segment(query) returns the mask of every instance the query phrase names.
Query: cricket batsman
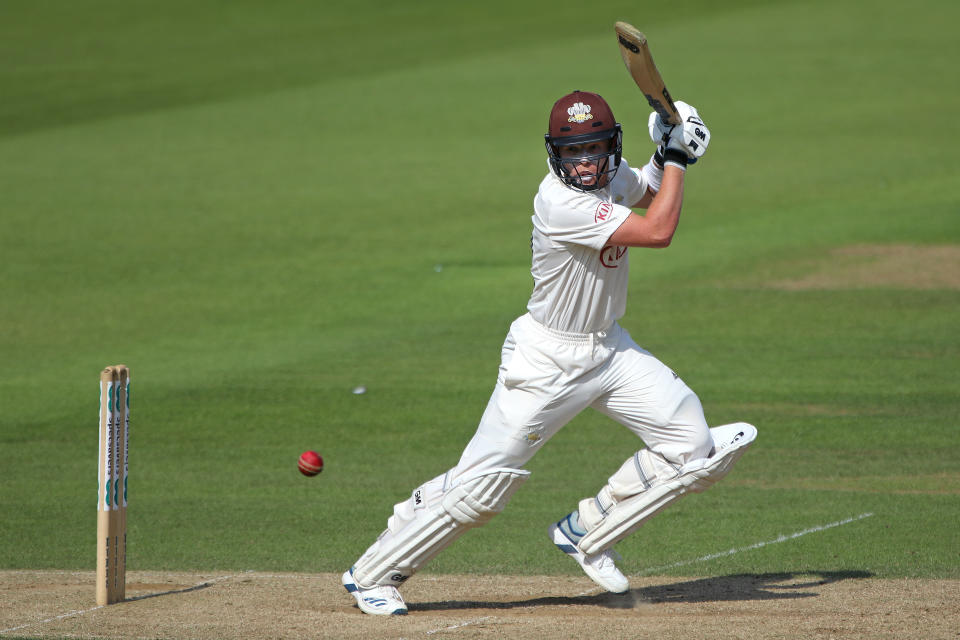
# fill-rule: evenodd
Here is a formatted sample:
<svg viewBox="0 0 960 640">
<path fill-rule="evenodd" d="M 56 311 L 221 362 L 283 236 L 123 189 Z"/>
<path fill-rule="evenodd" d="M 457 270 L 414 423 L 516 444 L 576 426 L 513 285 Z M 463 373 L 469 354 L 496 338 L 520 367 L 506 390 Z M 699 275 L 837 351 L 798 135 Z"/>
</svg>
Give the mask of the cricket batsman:
<svg viewBox="0 0 960 640">
<path fill-rule="evenodd" d="M 687 167 L 706 153 L 710 132 L 693 106 L 675 102 L 683 122 L 672 126 L 652 112 L 647 125 L 656 150 L 644 167 L 635 170 L 622 155 L 622 131 L 605 99 L 595 93 L 575 91 L 558 99 L 551 109 L 545 141 L 549 168 L 533 201 L 531 249 L 533 288 L 525 313 L 512 323 L 503 345 L 498 379 L 476 432 L 456 465 L 413 490 L 409 498 L 396 505 L 385 529 L 341 579 L 363 612 L 376 615 L 403 615 L 408 610 L 397 588 L 466 530 L 484 524 L 500 512 L 529 475 L 523 466 L 566 424 L 587 407 L 600 411 L 633 432 L 645 446 L 639 446 L 594 494 L 582 499 L 547 529 L 550 541 L 575 561 L 592 580 L 611 593 L 627 592 L 629 581 L 616 566 L 611 548 L 659 511 L 689 492 L 702 492 L 723 477 L 757 436 L 755 427 L 741 422 L 709 429 L 698 397 L 671 368 L 637 344 L 619 322 L 626 309 L 629 249 L 669 247 L 679 224 Z"/>
</svg>

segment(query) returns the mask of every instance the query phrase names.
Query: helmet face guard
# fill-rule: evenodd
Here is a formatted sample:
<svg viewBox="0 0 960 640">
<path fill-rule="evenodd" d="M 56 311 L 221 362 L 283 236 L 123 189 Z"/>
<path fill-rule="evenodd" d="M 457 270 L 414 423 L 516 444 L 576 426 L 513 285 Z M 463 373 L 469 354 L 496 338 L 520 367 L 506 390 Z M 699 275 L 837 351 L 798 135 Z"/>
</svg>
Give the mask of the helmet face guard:
<svg viewBox="0 0 960 640">
<path fill-rule="evenodd" d="M 611 182 L 619 167 L 622 150 L 622 133 L 620 125 L 616 121 L 609 106 L 603 98 L 595 93 L 575 91 L 557 100 L 551 111 L 545 142 L 552 171 L 568 186 L 579 191 L 593 191 L 604 187 Z M 605 142 L 608 149 L 601 153 L 585 153 L 565 158 L 561 152 L 561 147 L 577 145 L 585 147 L 598 142 Z M 581 173 L 583 166 L 588 164 L 596 166 L 596 172 Z"/>
<path fill-rule="evenodd" d="M 586 192 L 603 188 L 611 182 L 619 167 L 622 155 L 622 133 L 619 123 L 614 129 L 585 136 L 574 136 L 554 138 L 549 134 L 545 134 L 545 143 L 551 167 L 556 175 L 568 186 L 576 190 Z M 607 142 L 609 150 L 602 153 L 586 154 L 562 157 L 560 147 L 574 145 L 586 146 L 593 142 Z M 581 167 L 586 164 L 595 165 L 597 170 L 588 174 L 581 174 Z"/>
</svg>

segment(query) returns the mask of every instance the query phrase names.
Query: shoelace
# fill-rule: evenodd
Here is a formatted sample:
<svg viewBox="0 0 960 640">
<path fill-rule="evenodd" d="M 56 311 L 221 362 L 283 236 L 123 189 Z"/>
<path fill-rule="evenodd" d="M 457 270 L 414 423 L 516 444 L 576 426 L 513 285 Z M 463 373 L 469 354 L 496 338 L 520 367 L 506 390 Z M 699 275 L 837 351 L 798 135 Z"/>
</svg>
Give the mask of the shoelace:
<svg viewBox="0 0 960 640">
<path fill-rule="evenodd" d="M 390 586 L 382 586 L 381 589 L 383 595 L 395 599 L 400 599 L 399 593 L 396 587 Z"/>
<path fill-rule="evenodd" d="M 591 562 L 595 567 L 602 570 L 611 568 L 615 567 L 615 563 L 611 553 L 608 550 L 600 555 L 598 559 Z"/>
<path fill-rule="evenodd" d="M 616 562 L 623 559 L 616 550 L 609 549 L 598 556 L 590 559 L 588 561 L 591 565 L 598 569 L 603 570 L 609 569 L 618 570 L 616 567 Z"/>
</svg>

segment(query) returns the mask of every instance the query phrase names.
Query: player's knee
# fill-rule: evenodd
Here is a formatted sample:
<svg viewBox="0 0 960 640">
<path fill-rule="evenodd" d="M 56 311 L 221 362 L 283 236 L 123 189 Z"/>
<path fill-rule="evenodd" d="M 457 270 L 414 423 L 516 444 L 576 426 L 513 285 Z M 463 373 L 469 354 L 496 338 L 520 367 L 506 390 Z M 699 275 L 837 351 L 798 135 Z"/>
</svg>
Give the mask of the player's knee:
<svg viewBox="0 0 960 640">
<path fill-rule="evenodd" d="M 675 431 L 675 441 L 667 443 L 661 442 L 650 448 L 666 462 L 675 467 L 680 467 L 692 461 L 709 457 L 713 449 L 713 441 L 708 428 L 704 425 L 702 429 L 688 428 L 682 431 L 678 427 Z"/>
<path fill-rule="evenodd" d="M 530 472 L 509 468 L 499 468 L 486 471 L 473 476 L 463 478 L 442 497 L 442 508 L 459 523 L 469 526 L 477 526 L 485 523 L 502 511 L 513 494 L 528 477 Z"/>
<path fill-rule="evenodd" d="M 695 393 L 689 391 L 674 413 L 672 420 L 679 442 L 660 451 L 670 462 L 682 465 L 693 460 L 709 457 L 714 445 L 710 430 L 705 420 L 701 403 Z"/>
<path fill-rule="evenodd" d="M 714 443 L 709 430 L 705 425 L 702 430 L 697 430 L 691 439 L 689 445 L 689 451 L 686 457 L 687 461 L 696 459 L 709 457 L 712 452 L 714 447 Z"/>
</svg>

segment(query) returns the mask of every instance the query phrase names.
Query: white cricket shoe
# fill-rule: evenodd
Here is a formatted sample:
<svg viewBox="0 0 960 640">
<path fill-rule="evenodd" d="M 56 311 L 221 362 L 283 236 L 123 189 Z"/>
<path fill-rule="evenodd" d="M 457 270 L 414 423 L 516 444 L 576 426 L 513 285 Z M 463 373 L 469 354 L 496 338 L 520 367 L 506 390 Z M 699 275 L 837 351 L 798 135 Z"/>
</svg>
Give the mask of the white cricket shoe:
<svg viewBox="0 0 960 640">
<path fill-rule="evenodd" d="M 593 581 L 608 591 L 614 593 L 626 593 L 629 589 L 629 581 L 615 565 L 614 553 L 611 549 L 592 556 L 587 556 L 580 551 L 573 542 L 562 530 L 556 522 L 548 527 L 548 534 L 555 545 L 562 551 L 575 560 Z"/>
<path fill-rule="evenodd" d="M 355 582 L 352 576 L 352 568 L 342 575 L 342 583 L 346 590 L 356 598 L 358 606 L 363 612 L 373 615 L 406 615 L 408 610 L 397 588 L 392 586 L 379 586 L 368 589 L 361 588 Z"/>
</svg>

